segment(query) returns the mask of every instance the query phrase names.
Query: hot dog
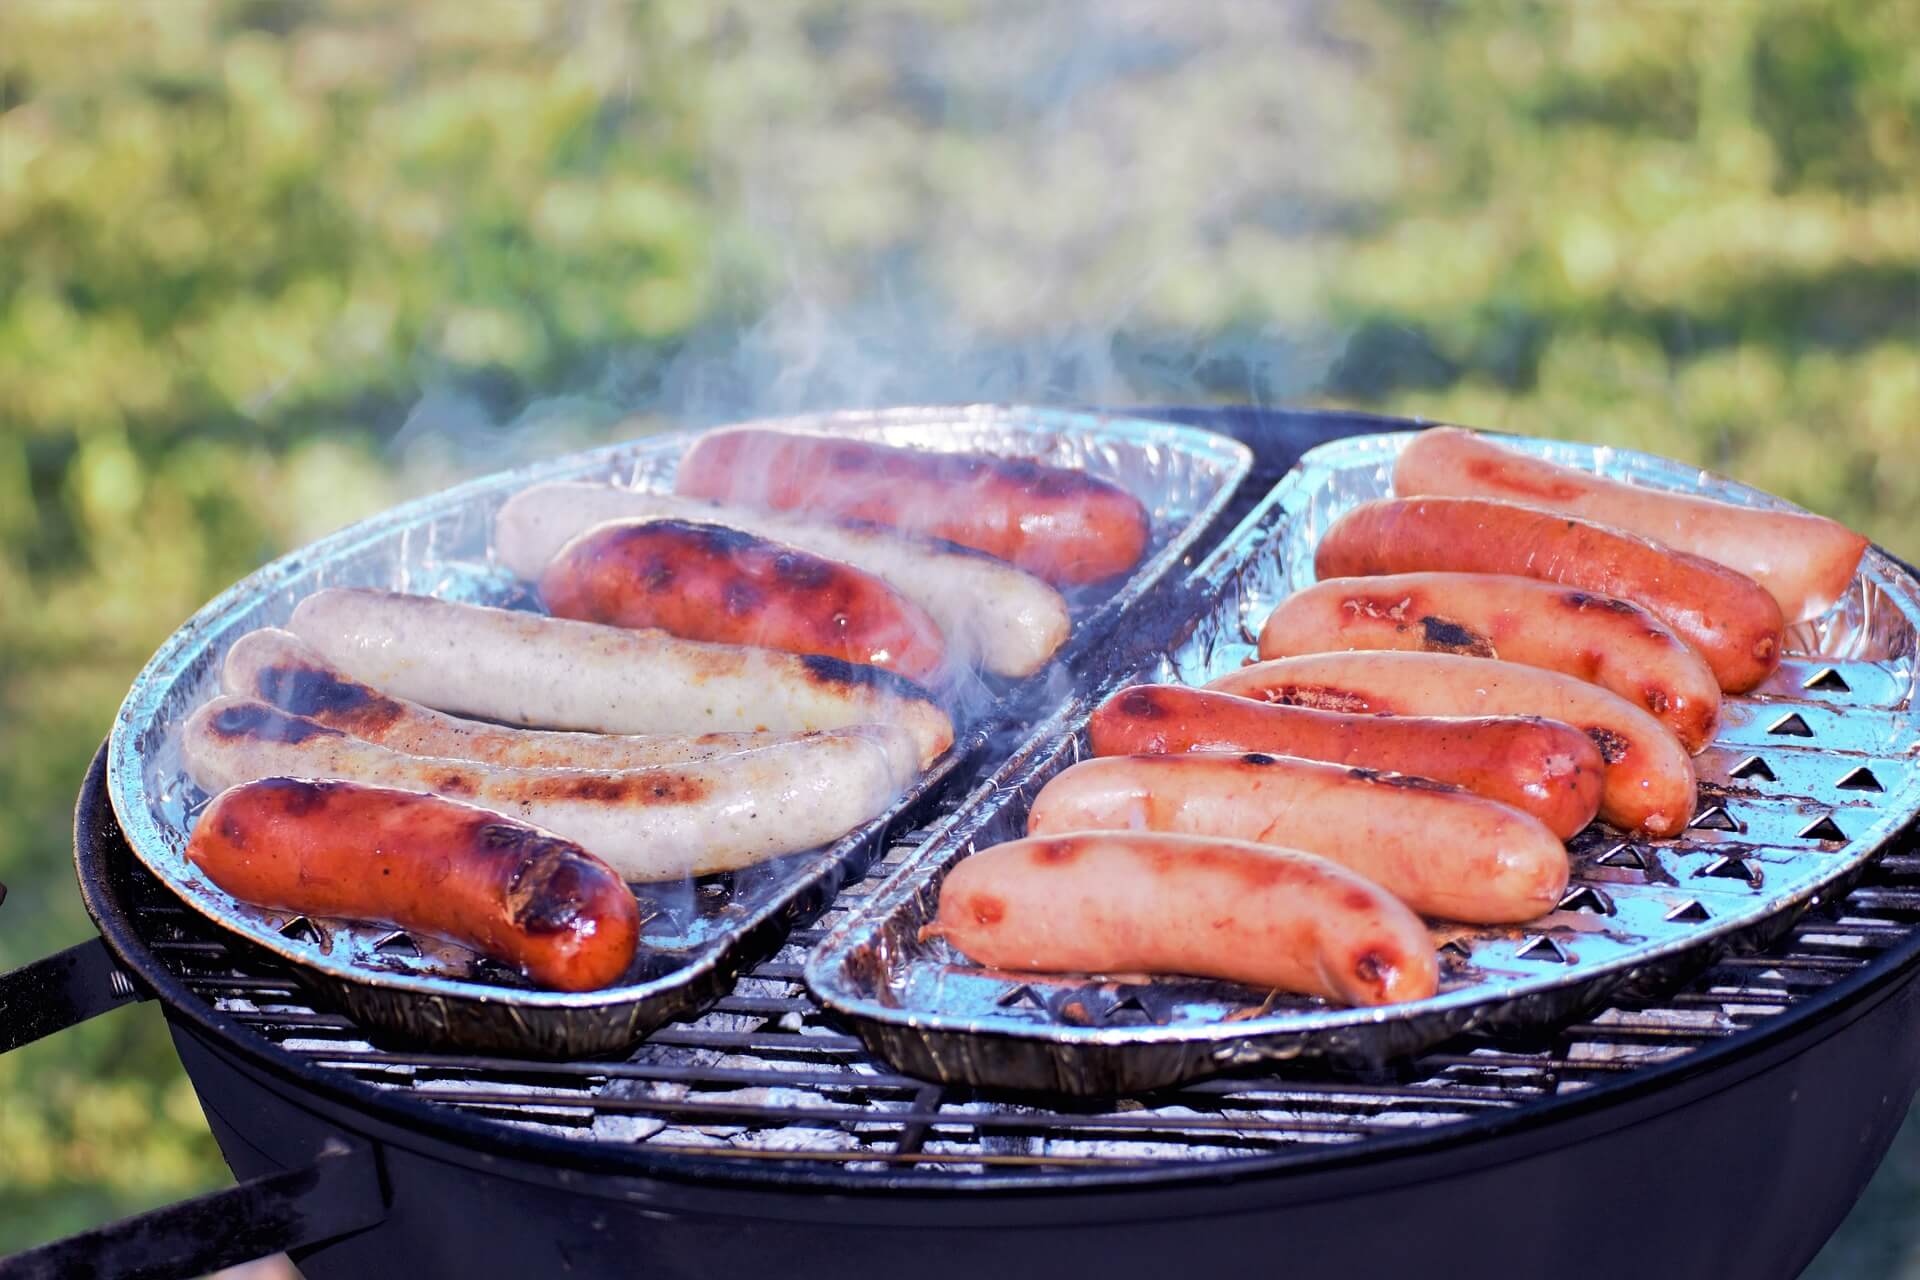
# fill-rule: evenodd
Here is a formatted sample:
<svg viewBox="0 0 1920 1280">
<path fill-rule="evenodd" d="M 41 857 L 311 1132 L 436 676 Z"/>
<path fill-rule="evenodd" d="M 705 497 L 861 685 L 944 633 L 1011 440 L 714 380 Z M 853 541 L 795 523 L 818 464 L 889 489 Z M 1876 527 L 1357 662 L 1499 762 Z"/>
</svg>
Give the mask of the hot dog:
<svg viewBox="0 0 1920 1280">
<path fill-rule="evenodd" d="M 378 591 L 330 588 L 305 598 L 286 626 L 330 663 L 368 685 L 446 712 L 524 725 L 625 734 L 820 730 L 870 723 L 899 725 L 912 733 L 924 765 L 952 745 L 952 722 L 924 691 L 890 673 L 822 657 L 684 640 L 667 635 Z"/>
<path fill-rule="evenodd" d="M 1394 471 L 1394 489 L 1401 496 L 1435 495 L 1502 499 L 1566 512 L 1647 537 L 1665 545 L 1715 561 L 1754 579 L 1774 597 L 1788 623 L 1820 616 L 1848 589 L 1868 540 L 1836 522 L 1813 513 L 1759 510 L 1695 495 L 1666 492 L 1620 481 L 1518 453 L 1454 427 L 1423 431 L 1403 452 Z"/>
<path fill-rule="evenodd" d="M 620 770 L 708 760 L 802 738 L 805 734 L 736 732 L 693 735 L 628 735 L 534 730 L 461 719 L 379 691 L 344 674 L 290 632 L 267 627 L 242 636 L 230 647 L 221 673 L 224 693 L 259 699 L 283 710 L 406 754 L 466 760 L 519 768 L 568 768 Z M 896 776 L 903 786 L 918 770 L 918 751 L 908 739 L 896 764 Z"/>
<path fill-rule="evenodd" d="M 896 793 L 889 748 L 881 739 L 899 731 L 876 726 L 838 730 L 717 760 L 618 772 L 520 769 L 405 755 L 249 699 L 222 697 L 195 711 L 182 728 L 182 748 L 189 775 L 210 794 L 236 784 L 280 776 L 336 779 L 460 799 L 536 825 L 583 845 L 633 881 L 669 880 L 745 867 L 771 857 L 824 845 L 878 814 Z"/>
<path fill-rule="evenodd" d="M 1174 755 L 1141 755 L 1083 760 L 1051 778 L 1032 802 L 1026 829 L 1030 837 L 1086 830 L 1140 830 L 1251 841 L 1297 848 L 1339 863 L 1381 886 L 1419 913 L 1473 923 L 1510 923 L 1534 918 L 1552 909 L 1566 888 L 1570 865 L 1562 842 L 1534 817 L 1495 801 L 1428 779 L 1281 756 L 1199 752 Z"/>
<path fill-rule="evenodd" d="M 878 579 L 858 569 L 724 525 L 676 520 L 618 521 L 590 529 L 566 545 L 540 576 L 538 591 L 554 616 L 633 628 L 656 627 L 683 638 L 834 657 L 846 662 L 883 668 L 925 685 L 942 675 L 946 664 L 945 643 L 932 618 Z"/>
<path fill-rule="evenodd" d="M 1430 570 L 1522 575 L 1640 604 L 1664 622 L 1705 659 L 1724 691 L 1737 693 L 1753 688 L 1778 666 L 1783 622 L 1778 604 L 1757 583 L 1721 565 L 1585 519 L 1502 502 L 1471 498 L 1414 498 L 1366 502 L 1333 522 L 1316 550 L 1317 578 L 1408 573 Z"/>
<path fill-rule="evenodd" d="M 1436 716 L 1540 715 L 1578 727 L 1592 738 L 1607 763 L 1599 811 L 1602 819 L 1624 829 L 1671 836 L 1682 829 L 1692 814 L 1696 796 L 1692 761 L 1673 735 L 1647 713 L 1613 693 L 1562 674 L 1506 662 L 1444 654 L 1375 652 L 1310 655 L 1257 663 L 1212 680 L 1206 688 L 1265 701 L 1359 714 Z"/>
<path fill-rule="evenodd" d="M 1417 917 L 1380 887 L 1328 861 L 1295 851 L 1225 840 L 1136 833 L 1090 832 L 1015 841 L 977 852 L 954 867 L 942 884 L 935 932 L 979 964 L 1017 971 L 1099 973 L 1149 972 L 1206 976 L 1322 996 L 1352 1005 L 1371 1006 L 1426 998 L 1437 990 L 1438 967 L 1431 938 Z"/>
<path fill-rule="evenodd" d="M 1696 755 L 1714 737 L 1722 691 L 1704 660 L 1647 610 L 1628 601 L 1525 577 L 1472 573 L 1404 573 L 1376 577 L 1334 578 L 1303 589 L 1282 602 L 1269 617 L 1258 640 L 1261 659 L 1343 650 L 1403 650 L 1454 653 L 1543 667 L 1600 685 L 1645 708 Z"/>
<path fill-rule="evenodd" d="M 517 969 L 538 986 L 574 991 L 602 988 L 623 976 L 635 952 L 639 923 L 636 900 L 611 867 L 571 842 L 488 811 L 427 795 L 335 782 L 270 778 L 224 790 L 201 814 L 185 855 L 223 889 L 243 901 L 276 910 L 368 920 L 448 938 Z"/>
<path fill-rule="evenodd" d="M 1459 786 L 1533 815 L 1560 839 L 1569 838 L 1595 818 L 1603 783 L 1604 761 L 1593 741 L 1570 725 L 1531 717 L 1454 718 L 1360 715 L 1265 703 L 1225 693 L 1168 685 L 1140 685 L 1113 694 L 1092 714 L 1089 727 L 1091 749 L 1099 756 L 1210 751 L 1270 753 L 1424 777 Z"/>
<path fill-rule="evenodd" d="M 494 522 L 494 553 L 506 567 L 523 578 L 537 579 L 563 546 L 582 531 L 609 520 L 631 518 L 674 518 L 722 524 L 855 566 L 882 580 L 933 617 L 951 650 L 1001 676 L 1024 677 L 1040 669 L 1068 637 L 1071 624 L 1064 598 L 1045 582 L 998 559 L 948 543 L 870 525 L 855 525 L 598 484 L 552 483 L 526 489 L 505 502 Z"/>
<path fill-rule="evenodd" d="M 737 427 L 705 434 L 681 459 L 674 486 L 679 495 L 835 518 L 859 520 L 943 539 L 996 556 L 1059 586 L 1103 581 L 1132 568 L 1145 554 L 1151 523 L 1143 504 L 1119 487 L 1085 474 L 1029 460 L 891 446 L 854 439 Z"/>
</svg>

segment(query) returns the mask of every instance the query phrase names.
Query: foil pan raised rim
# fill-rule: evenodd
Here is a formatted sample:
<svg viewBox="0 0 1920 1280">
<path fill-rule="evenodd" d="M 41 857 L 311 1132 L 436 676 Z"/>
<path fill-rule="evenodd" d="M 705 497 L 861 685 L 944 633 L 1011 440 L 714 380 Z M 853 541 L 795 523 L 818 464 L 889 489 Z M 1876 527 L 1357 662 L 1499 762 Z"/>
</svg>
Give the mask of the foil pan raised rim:
<svg viewBox="0 0 1920 1280">
<path fill-rule="evenodd" d="M 1190 617 L 1168 643 L 1134 649 L 1091 688 L 1058 710 L 926 840 L 921 850 L 813 949 L 804 972 L 809 991 L 827 1008 L 847 1019 L 870 1047 L 902 1069 L 952 1082 L 1096 1093 L 1155 1087 L 1249 1062 L 1315 1056 L 1373 1065 L 1475 1027 L 1514 1028 L 1560 1021 L 1623 989 L 1651 989 L 1705 964 L 1728 948 L 1762 944 L 1814 900 L 1843 886 L 1920 810 L 1920 768 L 1910 767 L 1920 732 L 1912 688 L 1912 637 L 1920 628 L 1920 583 L 1880 550 L 1869 549 L 1853 588 L 1826 617 L 1789 633 L 1818 660 L 1828 642 L 1841 649 L 1896 614 L 1907 672 L 1897 713 L 1898 747 L 1846 758 L 1886 762 L 1900 777 L 1842 849 L 1809 852 L 1816 870 L 1743 910 L 1709 883 L 1685 888 L 1715 906 L 1711 920 L 1603 962 L 1519 981 L 1464 984 L 1420 1002 L 1377 1009 L 1311 1008 L 1250 1016 L 1230 1023 L 1107 1026 L 1036 1023 L 1028 1018 L 910 1006 L 899 998 L 911 966 L 943 964 L 918 952 L 918 932 L 937 910 L 939 882 L 989 828 L 1020 815 L 1046 777 L 1078 755 L 1087 718 L 1105 695 L 1152 672 L 1165 650 L 1177 650 L 1206 622 L 1239 629 L 1249 642 L 1259 619 L 1221 616 L 1238 583 L 1262 555 L 1289 554 L 1287 576 L 1296 587 L 1312 580 L 1310 522 L 1331 519 L 1356 501 L 1388 492 L 1391 463 L 1415 431 L 1342 439 L 1312 450 L 1188 578 Z M 1650 454 L 1523 437 L 1505 437 L 1509 446 L 1658 487 L 1704 493 L 1756 506 L 1797 509 L 1779 498 Z M 1348 495 L 1339 506 L 1321 500 L 1355 474 L 1373 476 L 1372 491 Z M 1768 716 L 1797 703 L 1761 703 Z M 1884 729 L 1886 713 L 1861 711 Z"/>
<path fill-rule="evenodd" d="M 1131 450 L 1161 473 L 1168 455 L 1181 455 L 1205 485 L 1176 527 L 1155 530 L 1158 548 L 1113 592 L 1077 616 L 1074 635 L 1044 671 L 1014 684 L 984 717 L 962 727 L 961 740 L 882 814 L 819 852 L 795 855 L 784 884 L 758 910 L 730 924 L 718 945 L 703 945 L 688 962 L 644 981 L 587 992 L 559 992 L 500 986 L 480 981 L 367 967 L 357 959 L 368 947 L 347 948 L 345 959 L 266 923 L 289 916 L 243 905 L 207 880 L 178 854 L 187 832 L 163 829 L 145 767 L 149 744 L 178 727 L 155 720 L 173 688 L 199 663 L 217 664 L 225 654 L 220 634 L 271 594 L 293 592 L 307 575 L 387 539 L 394 544 L 385 585 L 401 587 L 435 572 L 430 535 L 437 521 L 486 516 L 510 494 L 533 484 L 580 478 L 632 479 L 636 469 L 665 464 L 660 480 L 699 431 L 664 434 L 597 448 L 482 477 L 392 508 L 276 559 L 213 598 L 167 639 L 136 677 L 115 718 L 108 746 L 108 791 L 130 847 L 156 876 L 201 915 L 295 965 L 370 1020 L 454 1033 L 477 1017 L 495 1029 L 480 1038 L 499 1043 L 547 1040 L 521 1016 L 547 1012 L 601 1015 L 602 1022 L 586 1039 L 607 1048 L 691 1007 L 694 987 L 713 995 L 750 956 L 741 953 L 751 938 L 762 943 L 808 909 L 820 907 L 877 847 L 887 829 L 953 777 L 1024 706 L 1039 698 L 1056 672 L 1159 584 L 1221 515 L 1252 467 L 1249 448 L 1202 428 L 1113 414 L 1006 405 L 969 405 L 832 412 L 763 421 L 754 425 L 928 443 L 1000 441 L 1031 456 L 1056 448 Z M 562 1032 L 544 1046 L 561 1052 L 579 1046 L 581 1038 Z M 435 1009 L 408 1013 L 406 1005 L 431 996 Z M 1149 508 L 1168 495 L 1149 494 Z"/>
</svg>

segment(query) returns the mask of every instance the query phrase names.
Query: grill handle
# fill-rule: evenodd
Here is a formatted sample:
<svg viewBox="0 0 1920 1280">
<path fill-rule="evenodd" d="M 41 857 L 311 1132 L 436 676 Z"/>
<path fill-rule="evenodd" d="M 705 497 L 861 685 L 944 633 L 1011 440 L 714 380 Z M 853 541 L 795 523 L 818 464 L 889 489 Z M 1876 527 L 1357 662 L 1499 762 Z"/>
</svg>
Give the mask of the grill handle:
<svg viewBox="0 0 1920 1280">
<path fill-rule="evenodd" d="M 55 954 L 0 975 L 0 1053 L 5 1053 L 120 1006 L 147 998 L 113 957 L 100 937 L 95 937 Z"/>
<path fill-rule="evenodd" d="M 376 1159 L 370 1146 L 331 1136 L 310 1165 L 249 1179 L 229 1188 L 168 1206 L 0 1259 L 0 1280 L 52 1280 L 83 1275 L 120 1277 L 124 1280 L 187 1280 L 216 1270 L 345 1236 L 378 1224 L 387 1215 Z"/>
<path fill-rule="evenodd" d="M 386 1215 L 382 1180 L 371 1147 L 331 1136 L 308 1165 L 247 1180 L 230 1187 L 1 1258 L 0 1280 L 49 1280 L 82 1275 L 182 1280 L 274 1254 L 321 1243 L 378 1224 Z M 150 995 L 136 985 L 98 936 L 58 953 L 0 975 L 0 1054 Z"/>
</svg>

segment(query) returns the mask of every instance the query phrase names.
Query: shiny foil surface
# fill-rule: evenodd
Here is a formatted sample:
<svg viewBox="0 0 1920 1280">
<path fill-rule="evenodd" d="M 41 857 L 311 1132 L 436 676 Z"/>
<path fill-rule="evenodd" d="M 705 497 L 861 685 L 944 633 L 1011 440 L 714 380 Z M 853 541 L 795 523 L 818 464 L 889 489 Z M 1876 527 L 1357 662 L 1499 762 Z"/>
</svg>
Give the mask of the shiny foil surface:
<svg viewBox="0 0 1920 1280">
<path fill-rule="evenodd" d="M 1390 495 L 1392 463 L 1412 432 L 1340 440 L 1313 450 L 1187 580 L 1187 613 L 1038 727 L 967 807 L 953 815 L 871 900 L 817 946 L 806 971 L 811 992 L 850 1023 L 875 1052 L 904 1071 L 940 1081 L 1093 1094 L 1134 1092 L 1260 1062 L 1313 1056 L 1370 1068 L 1471 1029 L 1526 1029 L 1550 1025 L 1679 981 L 1726 951 L 1763 946 L 1819 900 L 1837 898 L 1920 806 L 1914 655 L 1920 584 L 1881 551 L 1869 548 L 1851 589 L 1825 616 L 1790 629 L 1780 670 L 1751 694 L 1726 698 L 1718 737 L 1695 761 L 1701 790 L 1691 826 L 1674 839 L 1630 837 L 1596 822 L 1569 842 L 1574 877 L 1557 911 L 1518 927 L 1434 926 L 1442 988 L 1427 1001 L 1358 1010 L 1216 981 L 1023 975 L 984 970 L 921 928 L 935 919 L 942 876 L 971 852 L 1024 835 L 1029 801 L 1050 778 L 1085 754 L 1087 717 L 1108 693 L 1142 680 L 1199 685 L 1254 658 L 1258 630 L 1276 603 L 1313 580 L 1313 551 L 1330 523 L 1362 501 Z M 1503 443 L 1559 462 L 1657 487 L 1783 510 L 1791 504 L 1719 477 L 1645 454 L 1542 440 L 1503 437 Z"/>
<path fill-rule="evenodd" d="M 644 921 L 639 956 L 620 985 L 581 994 L 534 990 L 510 970 L 443 940 L 347 921 L 292 916 L 239 903 L 183 856 L 195 817 L 208 799 L 185 774 L 177 731 L 187 714 L 219 693 L 219 671 L 230 643 L 256 628 L 283 624 L 301 598 L 326 587 L 373 587 L 511 608 L 537 608 L 531 587 L 497 564 L 489 542 L 493 517 L 508 496 L 531 485 L 561 480 L 598 480 L 648 490 L 671 490 L 676 463 L 697 433 L 653 436 L 476 480 L 379 515 L 270 563 L 210 602 L 169 638 L 135 680 L 112 728 L 108 778 L 113 805 L 134 853 L 193 909 L 295 964 L 320 993 L 370 1029 L 441 1045 L 564 1057 L 617 1051 L 729 990 L 737 973 L 774 949 L 787 930 L 811 918 L 922 809 L 981 770 L 984 755 L 1068 697 L 1074 684 L 1066 669 L 1171 573 L 1220 514 L 1252 465 L 1245 446 L 1201 429 L 1100 414 L 999 405 L 821 414 L 760 425 L 930 448 L 1030 458 L 1111 479 L 1139 498 L 1152 513 L 1153 538 L 1144 561 L 1121 583 L 1069 594 L 1075 632 L 1051 665 L 1024 681 L 980 680 L 956 715 L 956 745 L 876 818 L 826 848 L 784 856 L 738 872 L 667 885 L 635 885 Z"/>
</svg>

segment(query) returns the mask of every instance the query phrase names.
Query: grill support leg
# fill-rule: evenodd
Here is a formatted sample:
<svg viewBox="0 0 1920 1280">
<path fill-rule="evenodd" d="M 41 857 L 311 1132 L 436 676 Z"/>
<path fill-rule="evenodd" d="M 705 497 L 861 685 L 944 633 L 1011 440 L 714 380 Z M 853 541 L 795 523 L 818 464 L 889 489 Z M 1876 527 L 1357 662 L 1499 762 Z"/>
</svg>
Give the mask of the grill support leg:
<svg viewBox="0 0 1920 1280">
<path fill-rule="evenodd" d="M 49 1280 L 82 1275 L 112 1276 L 135 1280 L 182 1280 L 243 1262 L 345 1236 L 378 1224 L 387 1213 L 371 1146 L 331 1138 L 310 1165 L 249 1179 L 227 1188 L 0 1259 L 0 1280 Z"/>
</svg>

